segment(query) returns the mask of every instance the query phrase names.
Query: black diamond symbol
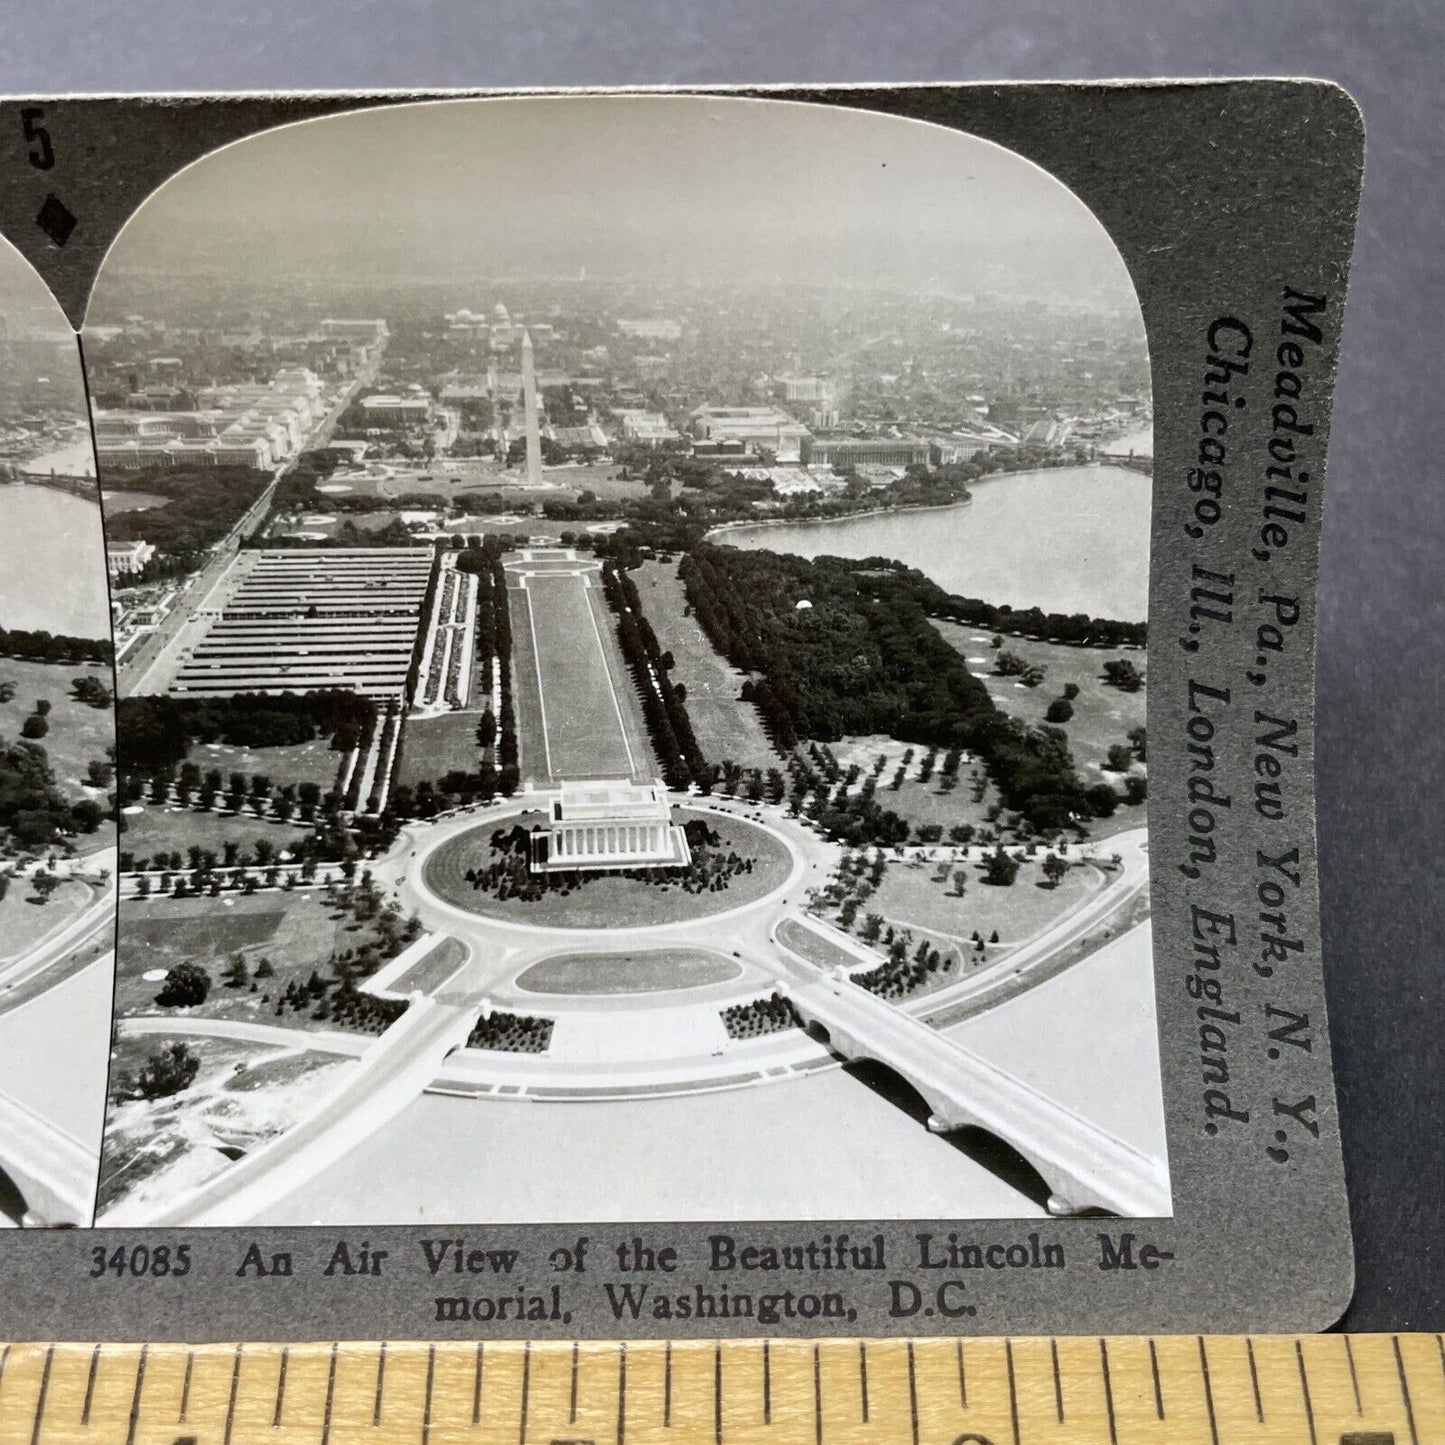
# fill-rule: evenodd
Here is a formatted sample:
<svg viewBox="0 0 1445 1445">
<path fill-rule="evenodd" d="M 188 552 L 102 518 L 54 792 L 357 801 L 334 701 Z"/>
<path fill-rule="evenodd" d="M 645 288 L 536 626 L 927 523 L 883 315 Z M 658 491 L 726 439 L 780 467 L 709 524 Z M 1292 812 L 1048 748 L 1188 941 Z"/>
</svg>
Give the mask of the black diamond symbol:
<svg viewBox="0 0 1445 1445">
<path fill-rule="evenodd" d="M 77 219 L 68 208 L 54 193 L 49 193 L 36 216 L 36 222 L 57 247 L 64 247 L 77 225 Z"/>
</svg>

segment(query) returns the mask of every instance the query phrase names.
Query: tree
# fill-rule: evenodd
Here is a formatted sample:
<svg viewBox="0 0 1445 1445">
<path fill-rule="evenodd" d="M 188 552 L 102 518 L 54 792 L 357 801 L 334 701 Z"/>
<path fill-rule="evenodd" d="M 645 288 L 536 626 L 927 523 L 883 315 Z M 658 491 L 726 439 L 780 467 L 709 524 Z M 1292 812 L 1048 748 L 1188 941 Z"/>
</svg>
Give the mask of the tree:
<svg viewBox="0 0 1445 1445">
<path fill-rule="evenodd" d="M 211 983 L 210 974 L 196 963 L 182 962 L 169 970 L 155 1001 L 163 1007 L 188 1007 L 203 1003 L 209 994 Z"/>
<path fill-rule="evenodd" d="M 1075 713 L 1072 703 L 1064 698 L 1058 698 L 1049 703 L 1045 713 L 1045 721 L 1051 724 L 1061 725 L 1070 721 Z"/>
<path fill-rule="evenodd" d="M 1080 690 L 1079 684 L 1072 682 L 1064 683 L 1062 694 L 1065 700 L 1072 701 L 1078 697 Z"/>
<path fill-rule="evenodd" d="M 1124 799 L 1128 805 L 1139 805 L 1147 799 L 1148 791 L 1147 779 L 1137 775 L 1131 775 L 1125 781 Z"/>
<path fill-rule="evenodd" d="M 1054 853 L 1050 853 L 1045 856 L 1042 865 L 1042 871 L 1046 880 L 1051 888 L 1056 888 L 1070 869 L 1068 862 Z"/>
<path fill-rule="evenodd" d="M 1145 676 L 1129 659 L 1120 659 L 1104 663 L 1103 674 L 1105 683 L 1127 693 L 1137 692 L 1144 686 Z"/>
<path fill-rule="evenodd" d="M 1134 750 L 1127 744 L 1114 744 L 1109 747 L 1104 765 L 1106 770 L 1118 773 L 1128 772 L 1135 760 Z"/>
<path fill-rule="evenodd" d="M 954 896 L 961 897 L 965 895 L 967 883 L 967 871 L 963 869 L 956 869 L 952 876 Z"/>
<path fill-rule="evenodd" d="M 72 694 L 78 701 L 97 709 L 104 709 L 110 706 L 112 699 L 111 691 L 100 678 L 90 675 L 84 675 L 74 679 L 72 683 Z"/>
<path fill-rule="evenodd" d="M 228 988 L 237 989 L 244 987 L 250 982 L 250 975 L 243 956 L 239 953 L 234 956 L 222 975 L 222 979 Z"/>
<path fill-rule="evenodd" d="M 1004 851 L 1000 844 L 991 853 L 986 856 L 983 877 L 984 882 L 992 886 L 1010 886 L 1014 883 L 1020 868 L 1019 862 Z"/>
<path fill-rule="evenodd" d="M 45 737 L 49 731 L 49 723 L 43 714 L 37 712 L 29 715 L 24 719 L 21 729 L 21 736 L 28 740 L 38 740 Z"/>
<path fill-rule="evenodd" d="M 114 780 L 114 766 L 109 760 L 101 759 L 91 759 L 87 765 L 87 782 L 89 786 L 96 788 L 108 788 Z"/>
<path fill-rule="evenodd" d="M 1147 762 L 1147 728 L 1141 725 L 1130 730 L 1126 736 L 1138 761 Z"/>
<path fill-rule="evenodd" d="M 200 1059 L 188 1045 L 182 1042 L 175 1042 L 151 1052 L 134 1083 L 135 1092 L 142 1098 L 152 1100 L 172 1096 L 185 1090 L 194 1082 L 200 1067 Z"/>
</svg>

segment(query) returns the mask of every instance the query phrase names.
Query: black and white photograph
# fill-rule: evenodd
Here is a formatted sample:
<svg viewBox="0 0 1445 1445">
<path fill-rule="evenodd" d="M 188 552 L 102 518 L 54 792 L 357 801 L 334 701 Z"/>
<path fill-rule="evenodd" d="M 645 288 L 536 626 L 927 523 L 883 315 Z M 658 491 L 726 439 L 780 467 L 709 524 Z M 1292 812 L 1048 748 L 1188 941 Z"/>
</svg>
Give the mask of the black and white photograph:
<svg viewBox="0 0 1445 1445">
<path fill-rule="evenodd" d="M 784 101 L 656 95 L 463 100 L 394 105 L 287 125 L 223 148 L 175 174 L 126 224 L 98 273 L 83 332 L 116 616 L 120 902 L 113 1045 L 96 1221 L 108 1225 L 1035 1218 L 1096 1212 L 1138 1219 L 1171 1214 L 1150 924 L 1146 697 L 1153 410 L 1143 313 L 1115 241 L 1070 188 L 1012 150 L 917 120 Z M 29 670 L 6 708 L 36 705 Z M 70 506 L 58 480 L 20 486 Z"/>
<path fill-rule="evenodd" d="M 80 357 L 74 333 L 44 282 L 8 243 L 0 239 L 0 1225 L 88 1225 L 93 1211 L 104 1109 L 114 958 L 116 859 L 113 669 L 106 558 Z"/>
</svg>

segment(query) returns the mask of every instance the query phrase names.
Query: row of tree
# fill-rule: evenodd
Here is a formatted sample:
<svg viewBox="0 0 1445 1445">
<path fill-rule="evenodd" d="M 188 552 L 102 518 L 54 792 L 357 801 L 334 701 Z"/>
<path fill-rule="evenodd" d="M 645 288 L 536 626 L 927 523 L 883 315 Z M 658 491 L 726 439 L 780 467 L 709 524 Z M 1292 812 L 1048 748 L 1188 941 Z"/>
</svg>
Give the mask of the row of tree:
<svg viewBox="0 0 1445 1445">
<path fill-rule="evenodd" d="M 644 715 L 667 784 L 680 789 L 695 781 L 704 788 L 712 787 L 713 771 L 701 752 L 685 704 L 685 687 L 672 681 L 673 655 L 662 648 L 651 625 L 643 613 L 639 594 L 633 577 L 606 562 L 602 575 L 605 595 L 618 620 L 617 635 L 621 651 L 632 672 L 642 702 Z"/>
<path fill-rule="evenodd" d="M 9 629 L 0 626 L 0 654 L 19 659 L 58 663 L 96 662 L 109 664 L 113 659 L 113 643 L 109 637 L 101 639 L 77 637 L 65 634 L 54 634 L 44 630 Z"/>
</svg>

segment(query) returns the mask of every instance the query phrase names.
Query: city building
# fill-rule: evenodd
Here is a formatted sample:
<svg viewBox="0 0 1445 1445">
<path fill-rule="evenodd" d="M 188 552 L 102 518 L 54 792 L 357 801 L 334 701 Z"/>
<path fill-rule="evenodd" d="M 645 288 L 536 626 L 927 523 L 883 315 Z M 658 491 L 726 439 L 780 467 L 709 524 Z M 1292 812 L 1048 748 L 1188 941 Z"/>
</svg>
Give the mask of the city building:
<svg viewBox="0 0 1445 1445">
<path fill-rule="evenodd" d="M 107 546 L 108 569 L 112 578 L 117 579 L 141 572 L 156 552 L 154 545 L 142 540 L 125 543 L 112 543 Z"/>
<path fill-rule="evenodd" d="M 797 461 L 811 435 L 808 429 L 787 413 L 774 406 L 728 407 L 703 405 L 690 413 L 694 434 L 703 441 L 742 443 L 754 450 L 765 447 L 780 461 Z"/>
<path fill-rule="evenodd" d="M 905 466 L 930 463 L 930 443 L 925 439 L 914 436 L 880 437 L 845 436 L 810 436 L 803 445 L 803 460 L 808 465 L 844 468 L 865 465 Z"/>
<path fill-rule="evenodd" d="M 534 872 L 587 871 L 684 866 L 690 861 L 690 851 L 683 828 L 673 823 L 666 789 L 662 783 L 636 784 L 624 781 L 564 783 L 550 804 L 547 824 L 533 829 L 530 868 Z"/>
<path fill-rule="evenodd" d="M 183 658 L 169 691 L 179 694 L 231 695 L 241 692 L 297 693 L 339 687 L 373 697 L 403 699 L 413 679 L 424 609 L 437 559 L 431 547 L 260 550 L 239 552 L 227 578 L 195 616 L 210 623 L 205 634 Z"/>
<path fill-rule="evenodd" d="M 680 439 L 680 434 L 670 425 L 662 414 L 644 409 L 625 408 L 616 410 L 613 414 L 620 424 L 623 440 L 643 445 L 654 446 Z"/>
<path fill-rule="evenodd" d="M 265 471 L 297 454 L 312 429 L 326 413 L 325 386 L 315 373 L 303 367 L 281 368 L 269 383 L 240 383 L 198 388 L 192 409 L 158 409 L 128 405 L 123 409 L 97 410 L 92 418 L 101 468 L 115 473 L 182 466 L 240 466 Z"/>
<path fill-rule="evenodd" d="M 422 392 L 404 395 L 376 394 L 363 398 L 360 403 L 364 424 L 368 426 L 387 427 L 400 427 L 426 424 L 431 418 L 433 404 L 430 397 Z"/>
<path fill-rule="evenodd" d="M 662 318 L 655 319 L 619 319 L 616 324 L 619 332 L 626 338 L 655 341 L 676 341 L 682 337 L 682 324 L 674 319 Z"/>
</svg>

